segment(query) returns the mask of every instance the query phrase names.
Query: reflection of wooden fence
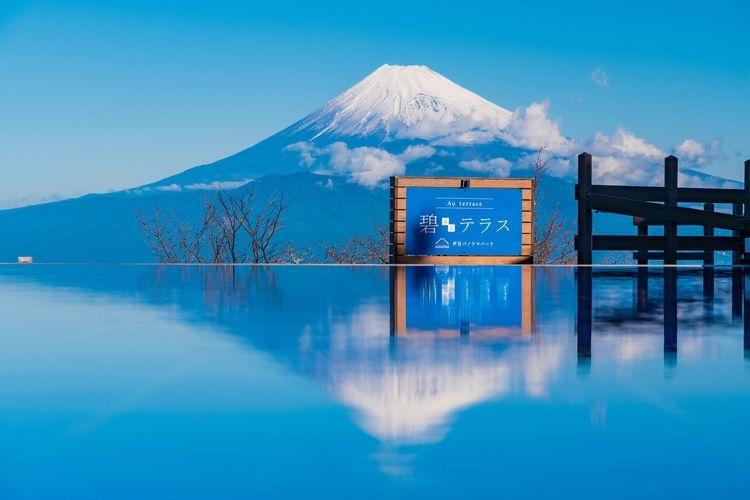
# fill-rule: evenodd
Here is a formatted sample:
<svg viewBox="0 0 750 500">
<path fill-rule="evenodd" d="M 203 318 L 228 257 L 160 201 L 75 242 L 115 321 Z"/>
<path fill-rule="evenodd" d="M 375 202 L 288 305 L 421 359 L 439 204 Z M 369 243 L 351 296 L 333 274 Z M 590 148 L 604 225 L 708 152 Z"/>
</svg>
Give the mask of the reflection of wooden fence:
<svg viewBox="0 0 750 500">
<path fill-rule="evenodd" d="M 634 258 L 641 264 L 647 264 L 649 260 L 662 260 L 666 265 L 675 264 L 679 260 L 702 260 L 706 264 L 713 264 L 713 252 L 724 250 L 733 252 L 733 263 L 739 263 L 745 252 L 745 239 L 750 233 L 750 160 L 745 162 L 744 189 L 679 188 L 677 184 L 678 174 L 678 159 L 672 155 L 665 158 L 664 187 L 592 185 L 592 156 L 586 152 L 578 155 L 578 182 L 575 193 L 578 204 L 578 233 L 576 243 L 579 264 L 591 264 L 593 250 L 634 251 Z M 593 235 L 592 211 L 598 211 L 633 216 L 638 229 L 638 235 Z M 680 226 L 703 226 L 703 236 L 679 236 L 676 229 Z M 714 212 L 714 204 L 732 204 L 732 214 Z M 663 226 L 664 234 L 657 236 L 648 234 L 648 226 Z M 703 203 L 703 209 L 680 207 L 679 203 Z M 713 229 L 723 229 L 732 231 L 732 235 L 716 236 Z"/>
<path fill-rule="evenodd" d="M 640 323 L 646 325 L 648 331 L 653 331 L 655 317 L 653 313 L 662 308 L 664 359 L 671 364 L 676 360 L 678 340 L 678 306 L 681 294 L 688 295 L 689 307 L 694 310 L 701 302 L 696 300 L 694 288 L 684 288 L 678 292 L 678 271 L 681 276 L 697 278 L 703 273 L 703 318 L 694 318 L 709 332 L 717 320 L 714 316 L 715 298 L 713 284 L 714 268 L 696 269 L 681 269 L 672 266 L 664 267 L 659 274 L 652 273 L 652 278 L 663 279 L 663 294 L 661 298 L 653 297 L 651 301 L 643 292 L 648 292 L 648 268 L 640 268 L 636 271 L 584 266 L 576 269 L 577 301 L 576 328 L 579 365 L 588 365 L 592 356 L 592 331 L 599 335 L 606 332 L 608 323 L 610 332 L 632 333 L 634 327 Z M 607 310 L 604 315 L 594 318 L 593 301 L 597 295 L 593 289 L 595 274 L 608 280 L 616 277 L 621 280 L 636 278 L 638 293 L 632 308 L 629 312 L 626 304 L 613 310 Z M 750 359 L 750 267 L 734 268 L 724 276 L 731 275 L 731 298 L 733 319 L 743 318 L 743 343 L 745 359 Z M 689 330 L 694 334 L 698 325 L 689 322 Z M 706 281 L 706 274 L 711 275 L 711 280 Z M 741 283 L 737 287 L 737 275 Z M 595 324 L 595 319 L 603 323 Z"/>
</svg>

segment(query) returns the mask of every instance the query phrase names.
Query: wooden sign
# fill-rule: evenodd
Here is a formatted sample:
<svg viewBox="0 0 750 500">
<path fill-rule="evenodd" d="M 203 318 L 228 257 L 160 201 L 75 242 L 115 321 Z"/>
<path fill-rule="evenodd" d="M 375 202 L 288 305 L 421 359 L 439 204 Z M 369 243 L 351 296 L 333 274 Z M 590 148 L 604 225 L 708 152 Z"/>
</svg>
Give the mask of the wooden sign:
<svg viewBox="0 0 750 500">
<path fill-rule="evenodd" d="M 533 262 L 533 179 L 503 179 L 440 177 L 391 177 L 390 244 L 391 263 L 402 264 L 517 264 Z"/>
</svg>

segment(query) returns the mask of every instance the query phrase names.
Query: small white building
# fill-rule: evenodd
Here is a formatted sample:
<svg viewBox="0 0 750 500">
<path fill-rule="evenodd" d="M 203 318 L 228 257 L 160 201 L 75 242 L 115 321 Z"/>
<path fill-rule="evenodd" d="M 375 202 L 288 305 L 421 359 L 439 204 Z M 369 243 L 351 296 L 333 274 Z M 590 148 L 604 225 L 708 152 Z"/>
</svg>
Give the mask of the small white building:
<svg viewBox="0 0 750 500">
<path fill-rule="evenodd" d="M 33 262 L 33 258 L 30 256 L 19 256 L 17 260 L 18 264 L 32 264 Z"/>
</svg>

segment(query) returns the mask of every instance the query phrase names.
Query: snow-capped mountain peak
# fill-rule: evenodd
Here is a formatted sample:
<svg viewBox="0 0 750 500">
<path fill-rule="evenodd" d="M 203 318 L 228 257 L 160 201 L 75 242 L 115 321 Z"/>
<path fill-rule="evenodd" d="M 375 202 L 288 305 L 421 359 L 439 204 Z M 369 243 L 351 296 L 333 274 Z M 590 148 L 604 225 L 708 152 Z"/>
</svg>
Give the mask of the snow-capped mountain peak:
<svg viewBox="0 0 750 500">
<path fill-rule="evenodd" d="M 387 138 L 410 138 L 433 139 L 450 134 L 462 133 L 473 130 L 500 130 L 511 120 L 511 112 L 486 100 L 437 73 L 425 66 L 408 66 L 384 65 L 301 121 L 297 131 L 307 130 L 314 133 L 313 138 L 327 135 L 346 136 L 382 135 Z"/>
</svg>

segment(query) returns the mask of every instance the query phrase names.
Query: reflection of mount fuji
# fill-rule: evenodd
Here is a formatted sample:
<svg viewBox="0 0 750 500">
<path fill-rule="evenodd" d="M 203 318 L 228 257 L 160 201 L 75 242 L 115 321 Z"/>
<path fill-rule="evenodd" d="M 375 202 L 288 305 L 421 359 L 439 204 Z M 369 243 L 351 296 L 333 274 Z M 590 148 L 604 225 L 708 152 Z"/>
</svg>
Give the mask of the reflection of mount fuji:
<svg viewBox="0 0 750 500">
<path fill-rule="evenodd" d="M 39 280 L 48 285 L 140 302 L 172 312 L 192 323 L 202 323 L 245 340 L 253 348 L 269 354 L 278 362 L 303 375 L 315 379 L 337 399 L 354 410 L 356 420 L 364 430 L 381 441 L 395 445 L 438 441 L 444 436 L 457 412 L 520 387 L 530 394 L 544 394 L 547 382 L 561 362 L 562 346 L 558 344 L 531 345 L 531 336 L 505 329 L 503 338 L 486 338 L 390 337 L 388 270 L 383 268 L 301 267 L 256 268 L 62 267 L 26 267 L 22 276 L 15 276 L 17 267 L 2 268 L 0 280 Z M 336 284 L 326 286 L 326 293 L 314 293 L 321 283 Z M 503 283 L 507 276 L 496 277 Z"/>
<path fill-rule="evenodd" d="M 493 344 L 462 342 L 455 339 L 429 340 L 399 340 L 395 348 L 383 348 L 369 353 L 372 360 L 354 364 L 342 353 L 332 358 L 327 370 L 325 382 L 335 397 L 355 410 L 357 420 L 364 430 L 384 443 L 399 445 L 437 442 L 443 438 L 457 412 L 508 393 L 519 383 L 532 395 L 545 394 L 544 387 L 561 363 L 562 349 L 560 345 L 545 346 L 541 351 L 525 349 L 515 351 L 514 340 L 497 341 Z"/>
</svg>

